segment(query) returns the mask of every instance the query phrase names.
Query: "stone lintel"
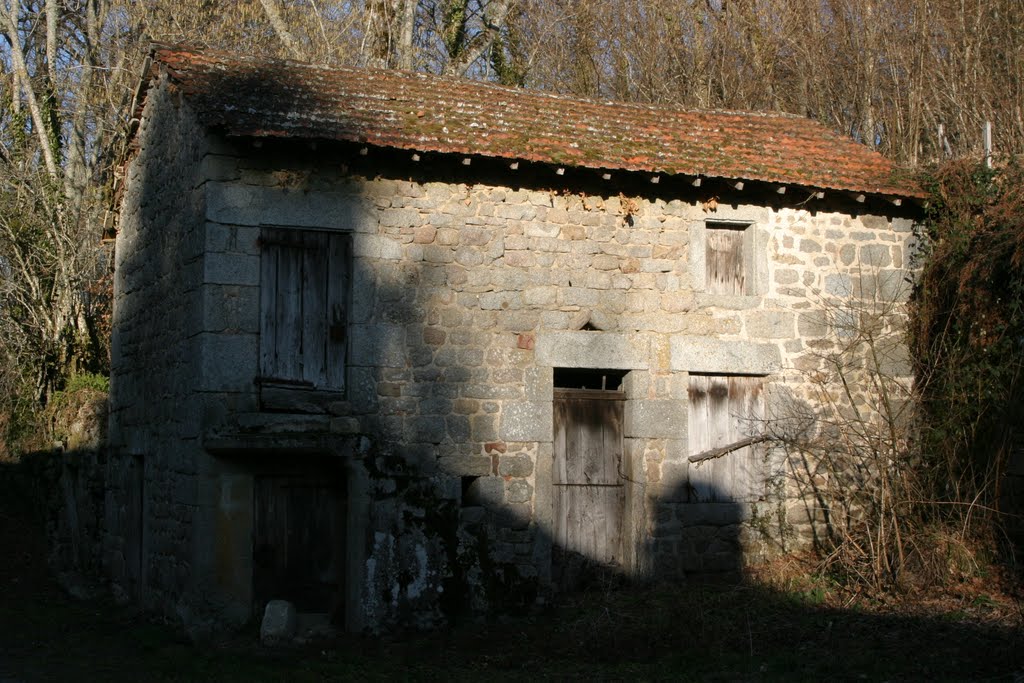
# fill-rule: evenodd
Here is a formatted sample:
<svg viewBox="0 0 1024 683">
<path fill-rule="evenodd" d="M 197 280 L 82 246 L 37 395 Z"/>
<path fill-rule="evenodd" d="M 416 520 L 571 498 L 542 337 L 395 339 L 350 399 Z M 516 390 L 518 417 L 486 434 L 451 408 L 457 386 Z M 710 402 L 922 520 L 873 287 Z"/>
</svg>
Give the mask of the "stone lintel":
<svg viewBox="0 0 1024 683">
<path fill-rule="evenodd" d="M 229 433 L 207 435 L 203 440 L 203 447 L 209 452 L 215 455 L 234 456 L 243 457 L 247 455 L 266 454 L 279 451 L 283 457 L 292 458 L 297 455 L 326 455 L 346 458 L 358 456 L 358 451 L 355 439 L 326 434 L 281 434 L 250 434 Z"/>
<path fill-rule="evenodd" d="M 671 368 L 677 371 L 711 373 L 767 375 L 779 371 L 781 367 L 781 355 L 777 344 L 756 343 L 742 340 L 728 341 L 708 337 L 676 336 L 671 339 Z"/>
<path fill-rule="evenodd" d="M 572 368 L 617 369 L 629 370 L 636 369 L 649 369 L 649 335 L 631 334 L 590 331 L 570 331 L 568 332 L 546 332 L 538 335 L 535 347 L 537 363 L 542 366 Z"/>
<path fill-rule="evenodd" d="M 360 210 L 360 205 L 351 194 L 344 192 L 315 191 L 311 192 L 281 187 L 264 187 L 235 183 L 223 183 L 215 182 L 206 184 L 207 218 L 216 222 L 246 226 L 274 225 L 351 231 L 359 221 L 372 219 Z"/>
</svg>

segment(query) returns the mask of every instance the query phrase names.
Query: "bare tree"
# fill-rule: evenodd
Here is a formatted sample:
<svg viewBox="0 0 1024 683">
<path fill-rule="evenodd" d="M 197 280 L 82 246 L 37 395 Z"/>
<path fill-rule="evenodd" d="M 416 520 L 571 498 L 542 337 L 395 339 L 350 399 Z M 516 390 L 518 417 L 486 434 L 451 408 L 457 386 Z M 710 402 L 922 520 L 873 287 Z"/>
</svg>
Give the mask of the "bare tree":
<svg viewBox="0 0 1024 683">
<path fill-rule="evenodd" d="M 901 162 L 916 164 L 936 160 L 948 150 L 955 155 L 979 155 L 983 123 L 993 122 L 996 155 L 1024 154 L 1024 15 L 1017 0 L 909 0 L 892 3 L 856 0 L 585 0 L 235 0 L 229 4 L 201 0 L 4 0 L 0 7 L 0 302 L 5 314 L 0 334 L 7 369 L 31 368 L 33 394 L 42 399 L 73 366 L 97 367 L 97 349 L 84 350 L 93 314 L 83 293 L 104 270 L 102 251 L 95 247 L 113 196 L 112 187 L 132 96 L 149 43 L 155 40 L 340 65 L 371 65 L 432 71 L 585 96 L 690 107 L 777 110 L 813 117 Z"/>
<path fill-rule="evenodd" d="M 260 0 L 262 6 L 270 23 L 281 40 L 295 59 L 303 60 L 307 58 L 305 51 L 292 34 L 285 22 L 280 12 L 275 0 Z"/>
</svg>

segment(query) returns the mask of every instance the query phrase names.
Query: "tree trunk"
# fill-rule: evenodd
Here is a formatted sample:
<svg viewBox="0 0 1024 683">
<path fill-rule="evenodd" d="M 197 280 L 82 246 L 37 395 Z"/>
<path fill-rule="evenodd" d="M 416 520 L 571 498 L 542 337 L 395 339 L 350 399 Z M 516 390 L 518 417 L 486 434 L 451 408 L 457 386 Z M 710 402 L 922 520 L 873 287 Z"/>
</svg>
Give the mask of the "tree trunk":
<svg viewBox="0 0 1024 683">
<path fill-rule="evenodd" d="M 25 95 L 36 132 L 40 143 L 41 151 L 48 174 L 53 181 L 58 181 L 60 176 L 59 171 L 50 141 L 50 130 L 44 119 L 36 94 L 32 87 L 31 82 L 17 28 L 18 20 L 17 11 L 19 4 L 14 2 L 9 13 L 3 15 L 4 21 L 8 34 L 13 69 Z M 12 93 L 14 98 L 18 98 L 18 93 Z"/>
<path fill-rule="evenodd" d="M 403 0 L 402 7 L 402 17 L 401 28 L 398 45 L 396 47 L 398 68 L 409 70 L 414 69 L 414 58 L 413 41 L 418 0 Z"/>
<path fill-rule="evenodd" d="M 446 75 L 464 75 L 471 65 L 491 47 L 502 28 L 515 0 L 492 0 L 487 6 L 483 16 L 484 28 L 460 52 L 458 57 L 448 62 L 443 70 Z"/>
<path fill-rule="evenodd" d="M 308 60 L 307 55 L 288 28 L 280 12 L 275 0 L 259 0 L 269 21 L 274 30 L 293 58 L 299 60 L 304 61 Z"/>
</svg>

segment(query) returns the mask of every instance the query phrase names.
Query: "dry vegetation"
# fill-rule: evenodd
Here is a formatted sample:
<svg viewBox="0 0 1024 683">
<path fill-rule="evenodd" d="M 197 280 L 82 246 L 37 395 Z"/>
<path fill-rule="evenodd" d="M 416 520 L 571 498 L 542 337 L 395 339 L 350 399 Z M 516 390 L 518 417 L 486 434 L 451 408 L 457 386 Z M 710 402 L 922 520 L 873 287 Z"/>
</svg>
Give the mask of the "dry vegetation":
<svg viewBox="0 0 1024 683">
<path fill-rule="evenodd" d="M 1020 477 L 1007 474 L 1021 465 L 1022 345 L 1024 334 L 1024 171 L 1015 161 L 991 170 L 974 161 L 943 165 L 930 178 L 932 193 L 917 234 L 921 271 L 909 308 L 892 303 L 904 296 L 880 286 L 872 272 L 864 271 L 853 281 L 867 284 L 848 298 L 822 299 L 823 325 L 831 334 L 816 343 L 815 364 L 804 367 L 809 395 L 795 396 L 765 425 L 772 442 L 788 454 L 787 484 L 806 502 L 806 515 L 816 520 L 817 571 L 860 595 L 902 596 L 916 602 L 929 590 L 941 595 L 966 583 L 983 582 L 998 566 L 1019 577 L 1024 525 Z"/>
<path fill-rule="evenodd" d="M 1024 540 L 1023 499 L 1018 477 L 1006 476 L 1014 466 L 1020 469 L 1024 383 L 1024 192 L 1024 168 L 1014 161 L 995 170 L 967 162 L 948 164 L 932 176 L 932 200 L 922 228 L 923 268 L 912 310 L 912 347 L 923 426 L 918 447 L 923 456 L 918 470 L 932 496 L 927 521 L 976 533 L 1019 569 Z"/>
</svg>

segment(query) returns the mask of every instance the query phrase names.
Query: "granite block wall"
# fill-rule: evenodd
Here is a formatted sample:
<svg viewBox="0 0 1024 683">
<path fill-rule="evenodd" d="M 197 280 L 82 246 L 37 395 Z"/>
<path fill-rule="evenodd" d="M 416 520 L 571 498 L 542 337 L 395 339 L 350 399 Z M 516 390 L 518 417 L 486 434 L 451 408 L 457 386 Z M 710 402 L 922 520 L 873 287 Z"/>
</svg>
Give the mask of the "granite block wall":
<svg viewBox="0 0 1024 683">
<path fill-rule="evenodd" d="M 623 431 L 626 502 L 621 573 L 634 578 L 736 569 L 783 545 L 781 535 L 809 539 L 817 512 L 795 505 L 783 453 L 763 447 L 755 479 L 732 485 L 722 478 L 714 504 L 690 494 L 701 473 L 686 459 L 691 453 L 688 408 L 691 374 L 763 377 L 766 416 L 813 398 L 823 356 L 844 343 L 844 323 L 860 323 L 853 311 L 890 301 L 882 327 L 898 331 L 909 263 L 910 221 L 876 215 L 726 201 L 712 207 L 691 193 L 684 199 L 650 193 L 626 196 L 612 186 L 586 191 L 531 179 L 452 180 L 420 169 L 410 181 L 391 166 L 377 174 L 350 171 L 332 155 L 285 155 L 196 129 L 187 110 L 162 88 L 152 89 L 144 124 L 177 133 L 141 134 L 119 236 L 111 459 L 142 456 L 145 463 L 145 535 L 141 583 L 153 603 L 176 604 L 180 617 L 199 621 L 205 612 L 240 621 L 251 611 L 253 477 L 273 463 L 315 452 L 344 460 L 349 484 L 348 626 L 375 628 L 402 621 L 431 625 L 452 609 L 533 604 L 550 588 L 552 547 L 552 400 L 556 368 L 615 370 L 626 397 Z M 259 365 L 261 231 L 263 227 L 333 231 L 350 234 L 352 250 L 346 394 L 328 404 L 268 413 L 257 378 Z M 743 231 L 744 294 L 712 294 L 705 285 L 707 231 L 724 226 Z M 896 341 L 887 356 L 893 375 L 909 376 L 905 355 Z M 125 507 L 124 486 L 110 485 L 111 508 Z M 125 540 L 112 533 L 109 554 L 124 553 Z"/>
<path fill-rule="evenodd" d="M 211 287 L 251 288 L 258 275 L 258 225 L 350 231 L 355 254 L 348 400 L 332 425 L 341 432 L 371 434 L 378 441 L 400 443 L 412 466 L 436 478 L 470 478 L 490 509 L 500 509 L 513 523 L 497 529 L 491 552 L 526 575 L 537 573 L 551 523 L 543 461 L 550 457 L 552 368 L 628 369 L 627 439 L 643 465 L 633 494 L 644 502 L 634 516 L 629 572 L 714 570 L 716 565 L 699 559 L 724 543 L 748 548 L 747 559 L 761 556 L 766 547 L 744 523 L 777 508 L 780 491 L 772 478 L 783 474 L 784 462 L 770 457 L 764 468 L 765 484 L 759 492 L 743 491 L 727 509 L 705 510 L 677 495 L 691 474 L 685 433 L 688 373 L 759 375 L 797 395 L 827 344 L 836 342 L 836 325 L 821 313 L 825 301 L 857 299 L 901 301 L 905 285 L 909 221 L 739 204 L 708 211 L 696 202 L 516 189 L 499 185 L 409 181 L 348 175 L 316 166 L 277 168 L 274 161 L 231 154 L 216 157 L 220 180 L 208 184 L 208 250 L 231 259 Z M 704 231 L 724 221 L 750 226 L 752 295 L 707 294 L 703 280 Z M 252 405 L 256 400 L 245 381 L 257 361 L 251 295 L 248 304 L 230 304 L 250 312 L 229 331 L 208 329 L 204 339 L 212 358 L 230 348 L 231 364 L 219 386 L 208 376 L 204 388 L 220 396 L 218 404 Z M 213 319 L 227 314 L 210 295 Z M 796 516 L 787 526 L 808 537 Z M 228 345 L 214 350 L 216 334 Z M 893 371 L 910 374 L 905 362 Z"/>
<path fill-rule="evenodd" d="M 153 88 L 139 134 L 139 150 L 128 170 L 129 191 L 123 204 L 115 254 L 114 308 L 107 487 L 105 556 L 109 574 L 116 588 L 173 617 L 180 619 L 193 591 L 195 527 L 200 506 L 197 483 L 202 464 L 199 457 L 201 429 L 197 407 L 190 399 L 198 372 L 196 343 L 201 321 L 201 286 L 204 263 L 204 229 L 205 197 L 200 169 L 206 150 L 205 135 L 186 108 L 163 88 Z"/>
</svg>

